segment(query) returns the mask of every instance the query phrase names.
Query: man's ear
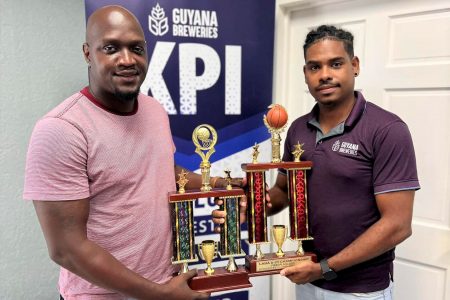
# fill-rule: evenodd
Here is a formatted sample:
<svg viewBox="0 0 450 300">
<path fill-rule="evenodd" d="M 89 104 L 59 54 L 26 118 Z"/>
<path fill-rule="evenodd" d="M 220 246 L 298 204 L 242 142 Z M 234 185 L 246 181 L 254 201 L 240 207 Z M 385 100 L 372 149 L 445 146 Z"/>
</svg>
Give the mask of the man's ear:
<svg viewBox="0 0 450 300">
<path fill-rule="evenodd" d="M 90 67 L 90 58 L 89 45 L 86 43 L 84 43 L 82 47 L 83 53 L 85 60 Z"/>
<path fill-rule="evenodd" d="M 351 61 L 352 66 L 353 68 L 353 72 L 355 75 L 355 76 L 359 75 L 360 71 L 360 65 L 359 58 L 356 56 L 354 56 Z"/>
</svg>

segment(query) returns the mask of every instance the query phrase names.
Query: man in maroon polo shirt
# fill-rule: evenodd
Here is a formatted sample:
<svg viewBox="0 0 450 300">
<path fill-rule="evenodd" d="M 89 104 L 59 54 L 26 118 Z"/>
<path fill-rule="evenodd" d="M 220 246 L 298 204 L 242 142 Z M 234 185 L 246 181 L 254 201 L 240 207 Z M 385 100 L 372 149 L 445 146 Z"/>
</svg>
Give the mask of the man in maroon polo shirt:
<svg viewBox="0 0 450 300">
<path fill-rule="evenodd" d="M 320 263 L 305 263 L 283 269 L 280 273 L 299 285 L 296 292 L 301 299 L 354 299 L 360 297 L 366 299 L 390 299 L 392 292 L 393 263 L 395 246 L 410 236 L 414 194 L 419 187 L 413 144 L 407 126 L 399 117 L 365 100 L 362 94 L 354 91 L 355 78 L 360 73 L 359 60 L 353 53 L 353 37 L 350 33 L 332 26 L 321 26 L 308 33 L 304 46 L 304 75 L 310 92 L 317 102 L 312 111 L 294 121 L 287 132 L 283 161 L 293 161 L 294 144 L 304 143 L 302 159 L 313 161 L 314 166 L 308 177 L 309 222 L 311 234 L 315 239 L 306 247 L 318 254 Z M 275 186 L 270 191 L 271 213 L 276 213 L 288 205 L 286 174 L 279 173 Z"/>
<path fill-rule="evenodd" d="M 354 91 L 355 78 L 360 73 L 359 60 L 353 53 L 353 34 L 332 26 L 323 25 L 308 33 L 304 46 L 305 64 L 304 68 L 305 80 L 312 96 L 318 102 L 310 113 L 295 120 L 287 132 L 283 161 L 293 161 L 294 146 L 299 142 L 305 145 L 302 160 L 313 160 L 314 166 L 308 176 L 309 229 L 315 240 L 305 242 L 305 249 L 317 253 L 320 263 L 307 262 L 283 269 L 280 274 L 298 284 L 297 293 L 299 299 L 392 299 L 392 288 L 394 247 L 411 235 L 411 227 L 414 193 L 420 188 L 417 175 L 414 149 L 408 128 L 400 118 L 365 100 L 361 93 Z M 289 206 L 286 174 L 279 172 L 275 185 L 270 191 L 269 214 L 274 214 Z M 214 223 L 223 223 L 224 213 L 218 210 L 213 212 Z"/>
</svg>

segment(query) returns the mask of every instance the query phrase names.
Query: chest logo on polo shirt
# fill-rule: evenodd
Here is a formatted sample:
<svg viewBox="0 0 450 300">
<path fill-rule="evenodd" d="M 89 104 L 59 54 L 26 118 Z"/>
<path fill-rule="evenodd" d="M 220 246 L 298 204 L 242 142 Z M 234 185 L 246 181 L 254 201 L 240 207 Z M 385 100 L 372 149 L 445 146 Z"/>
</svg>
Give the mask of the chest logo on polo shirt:
<svg viewBox="0 0 450 300">
<path fill-rule="evenodd" d="M 360 145 L 347 142 L 342 142 L 342 143 L 338 140 L 332 144 L 332 151 L 346 154 L 350 154 L 356 156 L 358 155 L 358 150 L 359 146 Z"/>
<path fill-rule="evenodd" d="M 337 141 L 333 143 L 332 148 L 333 151 L 338 151 L 340 146 L 340 142 L 338 139 Z"/>
</svg>

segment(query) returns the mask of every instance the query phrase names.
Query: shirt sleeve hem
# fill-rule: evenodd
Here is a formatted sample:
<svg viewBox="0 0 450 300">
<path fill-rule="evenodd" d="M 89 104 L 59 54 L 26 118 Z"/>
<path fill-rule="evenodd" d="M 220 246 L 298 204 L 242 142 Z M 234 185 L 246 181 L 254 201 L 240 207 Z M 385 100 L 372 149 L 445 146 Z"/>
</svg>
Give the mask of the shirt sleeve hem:
<svg viewBox="0 0 450 300">
<path fill-rule="evenodd" d="M 83 192 L 75 194 L 57 194 L 47 193 L 25 192 L 27 193 L 23 193 L 23 198 L 26 200 L 48 201 L 57 201 L 74 200 L 85 199 L 89 197 L 90 196 L 89 192 Z"/>
<path fill-rule="evenodd" d="M 393 183 L 380 185 L 374 187 L 374 195 L 379 194 L 398 191 L 409 190 L 418 190 L 420 189 L 420 185 L 418 181 L 414 180 L 412 181 L 399 182 Z"/>
</svg>

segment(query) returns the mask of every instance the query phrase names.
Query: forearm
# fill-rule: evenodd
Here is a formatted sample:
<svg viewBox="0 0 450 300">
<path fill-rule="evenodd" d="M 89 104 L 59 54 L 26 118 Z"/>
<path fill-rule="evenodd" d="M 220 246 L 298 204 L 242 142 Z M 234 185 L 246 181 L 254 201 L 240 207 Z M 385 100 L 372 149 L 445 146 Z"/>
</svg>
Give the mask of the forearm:
<svg viewBox="0 0 450 300">
<path fill-rule="evenodd" d="M 201 187 L 202 181 L 201 175 L 190 171 L 181 167 L 182 166 L 175 165 L 175 172 L 176 182 L 179 178 L 179 174 L 181 173 L 183 169 L 187 172 L 186 178 L 188 181 L 184 188 L 188 190 L 189 189 L 197 189 Z"/>
<path fill-rule="evenodd" d="M 127 296 L 137 299 L 151 299 L 164 297 L 165 290 L 163 286 L 149 281 L 127 268 L 108 252 L 88 239 L 84 239 L 69 249 L 65 249 L 63 254 L 52 257 L 58 264 L 81 277 L 94 284 L 109 290 L 115 291 Z"/>
<path fill-rule="evenodd" d="M 370 227 L 365 232 L 349 245 L 335 255 L 328 259 L 328 263 L 333 270 L 338 271 L 369 260 L 382 254 L 393 248 L 411 235 L 411 228 L 409 224 L 393 223 L 390 221 L 382 218 Z"/>
<path fill-rule="evenodd" d="M 185 171 L 187 171 L 186 179 L 188 179 L 188 183 L 184 186 L 186 190 L 193 189 L 198 189 L 202 187 L 202 177 L 201 175 L 185 169 Z M 215 188 L 219 187 L 222 188 L 227 186 L 227 181 L 222 177 L 211 177 L 210 179 L 210 183 L 211 187 Z M 242 182 L 241 178 L 233 178 L 231 184 L 234 186 L 240 186 Z M 175 169 L 176 180 L 178 180 L 178 174 L 180 174 L 183 168 L 177 165 L 176 164 Z"/>
</svg>

